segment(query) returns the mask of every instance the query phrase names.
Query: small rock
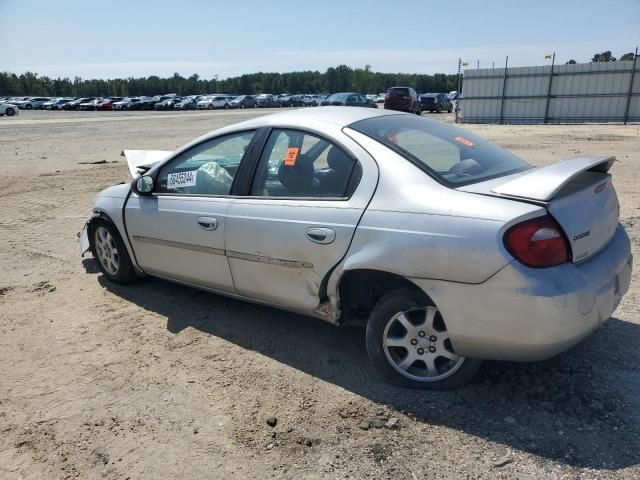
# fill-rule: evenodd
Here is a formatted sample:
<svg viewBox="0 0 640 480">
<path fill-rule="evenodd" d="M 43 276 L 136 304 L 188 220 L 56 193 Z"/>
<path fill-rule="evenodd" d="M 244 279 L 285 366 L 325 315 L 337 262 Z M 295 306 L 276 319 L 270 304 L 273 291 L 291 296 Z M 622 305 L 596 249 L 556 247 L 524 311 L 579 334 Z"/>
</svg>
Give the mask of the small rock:
<svg viewBox="0 0 640 480">
<path fill-rule="evenodd" d="M 271 427 L 275 427 L 277 424 L 277 419 L 275 416 L 271 416 L 267 418 L 266 423 Z"/>
<path fill-rule="evenodd" d="M 511 450 L 508 449 L 505 455 L 496 461 L 494 464 L 495 467 L 502 467 L 512 462 L 513 460 L 511 453 Z"/>
<path fill-rule="evenodd" d="M 360 429 L 365 430 L 365 431 L 370 429 L 371 427 L 370 423 L 367 421 L 362 421 L 358 426 Z"/>
<path fill-rule="evenodd" d="M 518 423 L 517 422 L 515 418 L 511 416 L 507 416 L 503 419 L 505 423 L 513 425 Z"/>
<path fill-rule="evenodd" d="M 273 449 L 274 445 L 275 444 L 271 443 L 267 445 L 266 448 L 268 450 L 269 450 Z"/>
<path fill-rule="evenodd" d="M 386 419 L 380 418 L 373 418 L 370 423 L 372 427 L 378 429 L 383 428 L 386 424 Z"/>
<path fill-rule="evenodd" d="M 394 429 L 399 428 L 399 421 L 397 418 L 393 417 L 392 417 L 386 422 L 385 427 L 389 429 Z"/>
</svg>

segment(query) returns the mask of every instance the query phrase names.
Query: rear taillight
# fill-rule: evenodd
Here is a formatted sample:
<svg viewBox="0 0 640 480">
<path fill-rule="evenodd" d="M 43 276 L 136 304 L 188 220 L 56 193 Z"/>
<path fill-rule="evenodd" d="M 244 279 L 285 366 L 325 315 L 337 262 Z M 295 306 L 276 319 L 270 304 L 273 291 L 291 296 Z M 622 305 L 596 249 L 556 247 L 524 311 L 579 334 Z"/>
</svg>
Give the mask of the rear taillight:
<svg viewBox="0 0 640 480">
<path fill-rule="evenodd" d="M 523 222 L 512 227 L 505 233 L 504 240 L 505 247 L 516 259 L 527 266 L 537 268 L 553 266 L 569 261 L 569 251 L 566 238 L 561 228 L 553 218 L 547 215 Z"/>
</svg>

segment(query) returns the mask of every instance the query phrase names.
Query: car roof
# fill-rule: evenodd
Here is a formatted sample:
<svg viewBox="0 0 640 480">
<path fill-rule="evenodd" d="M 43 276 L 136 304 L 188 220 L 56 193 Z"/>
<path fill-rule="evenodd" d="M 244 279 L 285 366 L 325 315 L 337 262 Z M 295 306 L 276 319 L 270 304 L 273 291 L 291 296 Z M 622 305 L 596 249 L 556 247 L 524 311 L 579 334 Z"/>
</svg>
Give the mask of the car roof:
<svg viewBox="0 0 640 480">
<path fill-rule="evenodd" d="M 193 140 L 177 151 L 178 153 L 184 151 L 201 142 L 217 136 L 244 130 L 256 129 L 264 127 L 304 128 L 315 129 L 331 126 L 332 131 L 336 127 L 340 129 L 362 120 L 379 117 L 396 115 L 413 115 L 408 113 L 395 111 L 362 107 L 327 106 L 307 109 L 299 109 L 262 116 L 224 127 L 205 134 Z"/>
<path fill-rule="evenodd" d="M 276 113 L 255 118 L 236 125 L 237 127 L 241 126 L 245 128 L 258 128 L 263 126 L 278 125 L 293 125 L 298 124 L 302 127 L 305 122 L 320 122 L 329 123 L 341 127 L 347 126 L 355 122 L 369 118 L 384 116 L 404 114 L 400 112 L 388 110 L 359 107 L 327 106 L 310 109 L 300 109 Z"/>
</svg>

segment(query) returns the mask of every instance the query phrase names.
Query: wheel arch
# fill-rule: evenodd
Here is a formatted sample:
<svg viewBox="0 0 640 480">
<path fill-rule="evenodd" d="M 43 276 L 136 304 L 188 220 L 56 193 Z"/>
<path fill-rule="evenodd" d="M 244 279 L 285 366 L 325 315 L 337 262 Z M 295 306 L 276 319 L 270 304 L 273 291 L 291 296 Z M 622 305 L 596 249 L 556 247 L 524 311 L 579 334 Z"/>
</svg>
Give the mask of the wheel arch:
<svg viewBox="0 0 640 480">
<path fill-rule="evenodd" d="M 126 248 L 136 273 L 140 275 L 144 275 L 144 271 L 138 266 L 135 254 L 126 231 L 126 227 L 123 221 L 123 217 L 122 210 L 118 209 L 114 213 L 113 209 L 105 208 L 105 206 L 95 205 L 92 210 L 92 214 L 87 223 L 90 242 L 94 231 L 95 220 L 103 220 L 112 226 L 119 234 Z"/>
<path fill-rule="evenodd" d="M 426 304 L 433 304 L 432 299 L 420 287 L 404 276 L 388 271 L 364 268 L 356 268 L 343 271 L 337 283 L 336 291 L 338 304 L 341 312 L 341 323 L 354 324 L 364 323 L 373 309 L 382 296 L 390 291 L 401 289 L 411 290 L 419 294 L 424 300 Z"/>
</svg>

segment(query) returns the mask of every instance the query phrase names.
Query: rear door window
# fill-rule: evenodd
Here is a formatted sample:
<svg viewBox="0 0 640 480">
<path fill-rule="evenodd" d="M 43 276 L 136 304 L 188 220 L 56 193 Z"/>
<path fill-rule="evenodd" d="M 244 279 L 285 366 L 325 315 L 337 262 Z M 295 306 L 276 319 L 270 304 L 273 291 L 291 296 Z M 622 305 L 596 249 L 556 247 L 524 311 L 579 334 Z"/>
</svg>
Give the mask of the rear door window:
<svg viewBox="0 0 640 480">
<path fill-rule="evenodd" d="M 300 197 L 315 198 L 319 197 L 342 198 L 348 196 L 352 177 L 360 169 L 356 161 L 339 147 L 325 139 L 310 133 L 296 130 L 277 129 L 272 131 L 261 156 L 251 188 L 251 195 L 266 197 Z"/>
</svg>

